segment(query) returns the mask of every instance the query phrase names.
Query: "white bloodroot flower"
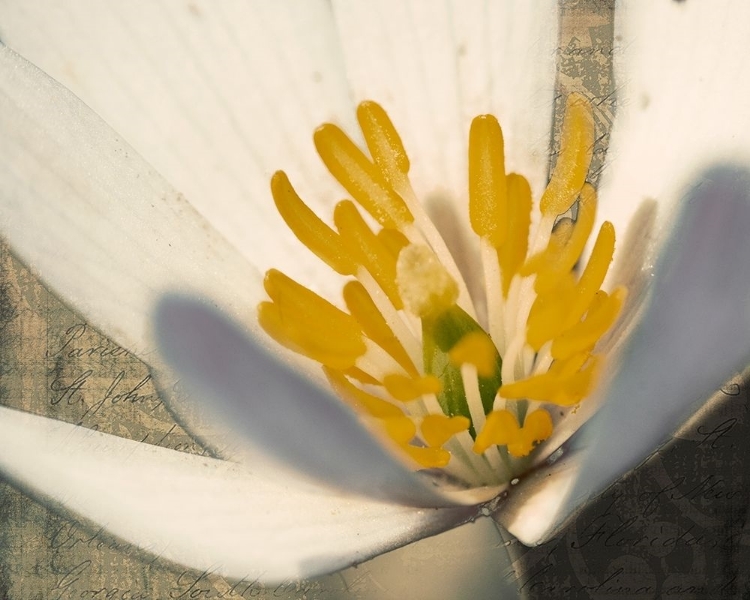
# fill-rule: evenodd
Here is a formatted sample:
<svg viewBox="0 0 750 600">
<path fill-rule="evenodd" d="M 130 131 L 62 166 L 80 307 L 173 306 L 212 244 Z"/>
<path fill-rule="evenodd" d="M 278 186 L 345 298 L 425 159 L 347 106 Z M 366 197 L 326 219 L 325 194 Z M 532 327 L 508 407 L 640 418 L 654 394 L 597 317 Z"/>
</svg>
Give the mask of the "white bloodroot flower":
<svg viewBox="0 0 750 600">
<path fill-rule="evenodd" d="M 547 178 L 557 18 L 544 1 L 491 3 L 488 12 L 470 3 L 336 3 L 211 5 L 156 2 L 133 9 L 98 3 L 40 10 L 7 2 L 0 9 L 0 153 L 1 232 L 15 253 L 91 323 L 145 360 L 161 381 L 163 395 L 183 422 L 222 458 L 199 458 L 4 408 L 0 409 L 0 470 L 26 490 L 168 560 L 237 578 L 258 577 L 269 581 L 327 573 L 473 520 L 493 518 L 526 544 L 543 542 L 585 500 L 647 456 L 709 393 L 750 360 L 750 260 L 750 111 L 746 110 L 749 6 L 739 1 L 622 3 L 617 6 L 617 115 L 600 190 L 586 183 L 595 133 L 590 101 L 578 93 L 568 94 L 559 153 Z M 71 92 L 21 57 L 12 47 L 70 86 L 133 144 L 135 151 Z M 316 172 L 306 136 L 318 125 L 313 142 L 329 174 Z M 137 152 L 186 195 L 176 192 Z M 306 256 L 288 230 L 311 251 Z"/>
</svg>

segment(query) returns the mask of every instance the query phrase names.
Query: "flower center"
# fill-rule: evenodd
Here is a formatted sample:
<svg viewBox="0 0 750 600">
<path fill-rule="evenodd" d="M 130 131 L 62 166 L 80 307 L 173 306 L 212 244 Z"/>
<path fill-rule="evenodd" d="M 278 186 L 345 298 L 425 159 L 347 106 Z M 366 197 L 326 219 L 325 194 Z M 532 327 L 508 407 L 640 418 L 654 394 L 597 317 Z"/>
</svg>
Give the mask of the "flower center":
<svg viewBox="0 0 750 600">
<path fill-rule="evenodd" d="M 334 391 L 387 436 L 418 467 L 439 469 L 472 486 L 507 482 L 526 468 L 535 447 L 551 435 L 556 423 L 592 391 L 600 362 L 594 346 L 617 319 L 626 295 L 622 287 L 609 294 L 600 289 L 615 250 L 612 223 L 603 223 L 584 269 L 576 269 L 593 228 L 597 200 L 594 188 L 585 182 L 595 138 L 590 104 L 575 93 L 568 98 L 558 159 L 539 204 L 539 218 L 532 228 L 532 192 L 524 176 L 505 172 L 503 133 L 492 115 L 476 116 L 469 132 L 469 219 L 477 235 L 484 274 L 487 315 L 478 316 L 465 282 L 444 241 L 416 197 L 408 177 L 410 162 L 397 132 L 383 108 L 369 100 L 359 105 L 357 115 L 367 146 L 369 157 L 337 126 L 324 123 L 314 134 L 316 149 L 328 169 L 353 199 L 337 203 L 331 228 L 300 199 L 283 171 L 273 174 L 270 188 L 279 213 L 300 241 L 331 268 L 348 279 L 343 288 L 344 311 L 278 271 L 267 272 L 264 286 L 271 300 L 258 305 L 259 323 L 276 342 L 321 364 Z"/>
</svg>

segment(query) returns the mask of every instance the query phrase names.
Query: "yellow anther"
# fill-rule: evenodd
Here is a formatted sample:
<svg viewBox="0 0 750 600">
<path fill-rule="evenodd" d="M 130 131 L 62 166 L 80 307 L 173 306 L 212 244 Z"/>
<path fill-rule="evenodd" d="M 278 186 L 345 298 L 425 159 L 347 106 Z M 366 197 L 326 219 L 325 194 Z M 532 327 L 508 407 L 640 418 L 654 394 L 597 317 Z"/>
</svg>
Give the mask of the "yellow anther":
<svg viewBox="0 0 750 600">
<path fill-rule="evenodd" d="M 357 107 L 357 116 L 359 124 L 365 138 L 370 154 L 384 176 L 391 186 L 397 185 L 409 171 L 410 163 L 400 137 L 384 109 L 374 101 L 364 101 Z"/>
<path fill-rule="evenodd" d="M 495 373 L 497 368 L 496 363 L 496 349 L 492 341 L 484 331 L 474 331 L 466 334 L 455 344 L 448 353 L 449 359 L 454 365 L 459 366 L 465 363 L 473 364 L 476 367 L 478 375 L 484 377 L 492 377 Z"/>
<path fill-rule="evenodd" d="M 417 376 L 418 372 L 414 364 L 363 286 L 359 282 L 351 281 L 345 285 L 343 292 L 345 302 L 350 313 L 357 321 L 366 335 L 385 350 L 411 375 Z"/>
<path fill-rule="evenodd" d="M 606 276 L 613 257 L 615 244 L 615 232 L 612 223 L 607 221 L 602 224 L 590 257 L 576 287 L 576 295 L 574 303 L 570 306 L 565 328 L 566 329 L 576 324 L 589 307 L 596 293 L 600 288 Z"/>
<path fill-rule="evenodd" d="M 457 283 L 442 264 L 432 250 L 425 246 L 412 244 L 404 248 L 399 255 L 396 267 L 397 272 L 396 279 L 401 298 L 406 308 L 413 314 L 421 318 L 432 318 L 436 317 L 455 304 L 458 297 L 459 291 Z"/>
<path fill-rule="evenodd" d="M 444 245 L 428 222 L 412 215 L 414 196 L 408 176 L 410 162 L 398 132 L 382 107 L 371 100 L 360 104 L 356 115 L 368 148 L 358 147 L 337 125 L 323 124 L 314 134 L 315 145 L 324 164 L 352 198 L 336 204 L 331 227 L 316 216 L 297 194 L 285 173 L 280 171 L 271 178 L 271 191 L 279 213 L 298 239 L 339 274 L 356 277 L 343 287 L 347 313 L 277 271 L 268 271 L 264 285 L 271 300 L 258 305 L 258 322 L 278 343 L 321 363 L 332 388 L 348 404 L 385 430 L 385 434 L 415 468 L 445 468 L 452 456 L 443 446 L 458 447 L 476 434 L 474 451 L 480 455 L 493 445 L 505 446 L 512 457 L 524 457 L 553 432 L 552 418 L 547 410 L 530 410 L 521 424 L 516 412 L 491 410 L 497 394 L 509 401 L 523 399 L 569 407 L 581 401 L 595 386 L 602 358 L 591 353 L 622 310 L 626 292 L 619 287 L 609 295 L 600 289 L 612 258 L 615 232 L 609 222 L 601 227 L 589 260 L 580 273 L 576 268 L 595 222 L 596 192 L 585 180 L 593 150 L 594 123 L 589 102 L 575 93 L 568 98 L 556 164 L 540 203 L 539 242 L 547 240 L 547 247 L 528 257 L 532 204 L 531 186 L 522 175 L 505 172 L 503 132 L 494 116 L 482 115 L 473 120 L 469 135 L 469 215 L 471 227 L 480 237 L 484 272 L 501 279 L 487 282 L 486 303 L 500 303 L 486 311 L 492 332 L 513 338 L 519 320 L 526 315 L 526 347 L 544 353 L 532 361 L 517 361 L 519 380 L 502 386 L 500 374 L 502 359 L 483 325 L 456 304 L 463 282 L 454 278 L 435 253 Z M 482 473 L 487 459 L 461 452 L 461 460 L 469 460 L 464 473 Z M 409 343 L 422 343 L 420 365 L 417 361 L 418 348 L 404 344 L 416 322 L 413 317 L 421 318 L 421 329 Z M 575 221 L 566 213 L 578 199 Z M 512 477 L 523 464 L 510 461 Z M 492 483 L 484 475 L 480 484 Z"/>
<path fill-rule="evenodd" d="M 397 259 L 402 249 L 408 245 L 409 243 L 408 239 L 400 231 L 393 229 L 381 229 L 377 234 L 377 238 L 387 249 L 394 261 Z"/>
<path fill-rule="evenodd" d="M 479 454 L 484 453 L 491 445 L 506 445 L 511 456 L 520 457 L 527 456 L 538 442 L 544 441 L 552 434 L 553 428 L 551 417 L 547 411 L 540 409 L 527 415 L 523 427 L 519 427 L 516 417 L 510 412 L 506 410 L 493 411 L 489 414 L 484 427 L 475 440 L 474 451 Z"/>
<path fill-rule="evenodd" d="M 404 402 L 415 400 L 426 394 L 438 394 L 442 389 L 442 385 L 439 379 L 432 375 L 428 375 L 420 377 L 409 377 L 398 374 L 392 374 L 384 376 L 383 383 L 385 388 L 391 396 L 397 400 Z"/>
<path fill-rule="evenodd" d="M 542 252 L 543 257 L 540 262 L 535 283 L 535 291 L 540 294 L 550 292 L 563 275 L 571 271 L 579 259 L 592 231 L 596 212 L 597 201 L 595 189 L 589 184 L 585 184 L 581 191 L 577 217 L 575 222 L 563 221 L 568 225 L 556 228 L 563 230 L 558 234 L 553 236 L 547 249 Z"/>
<path fill-rule="evenodd" d="M 521 267 L 520 272 L 522 276 L 528 276 L 537 273 L 543 273 L 553 269 L 557 258 L 571 239 L 575 225 L 574 221 L 569 218 L 562 218 L 555 225 L 552 231 L 546 248 L 542 251 L 530 257 Z"/>
<path fill-rule="evenodd" d="M 405 416 L 400 417 L 384 418 L 382 422 L 389 437 L 399 444 L 407 444 L 413 439 L 416 434 L 416 426 L 411 419 Z"/>
<path fill-rule="evenodd" d="M 508 226 L 507 187 L 505 171 L 503 135 L 497 119 L 491 115 L 483 115 L 475 118 L 472 122 L 469 135 L 469 212 L 472 229 L 480 236 L 487 239 L 493 247 L 500 247 L 506 239 Z"/>
<path fill-rule="evenodd" d="M 383 227 L 398 228 L 412 222 L 413 218 L 404 201 L 392 188 L 380 171 L 346 135 L 340 128 L 331 124 L 325 124 L 318 128 L 314 135 L 314 141 L 319 154 L 329 171 L 359 204 L 373 216 Z"/>
<path fill-rule="evenodd" d="M 295 281 L 276 269 L 272 269 L 266 272 L 264 280 L 264 287 L 268 295 L 281 310 L 288 313 L 286 318 L 326 331 L 330 329 L 343 330 L 357 338 L 361 337 L 361 331 L 354 318 L 341 310 L 309 289 Z"/>
<path fill-rule="evenodd" d="M 440 448 L 431 448 L 419 447 L 407 444 L 401 448 L 417 463 L 422 467 L 427 468 L 442 468 L 448 465 L 451 457 L 449 452 Z"/>
<path fill-rule="evenodd" d="M 367 351 L 362 336 L 362 331 L 354 318 L 277 270 L 271 269 L 266 274 L 264 286 L 273 303 L 260 303 L 258 315 L 260 324 L 266 332 L 283 345 L 331 367 L 343 369 L 354 366 L 356 359 Z"/>
<path fill-rule="evenodd" d="M 348 201 L 342 201 L 337 204 L 334 211 L 334 221 L 347 251 L 357 258 L 358 262 L 366 268 L 386 294 L 393 305 L 397 310 L 403 307 L 396 280 L 396 262 L 389 250 L 382 242 L 370 229 L 352 202 Z"/>
<path fill-rule="evenodd" d="M 560 406 L 571 406 L 577 404 L 592 392 L 597 381 L 601 360 L 600 356 L 594 355 L 589 360 L 585 366 L 565 381 L 565 385 L 560 387 L 549 401 Z"/>
<path fill-rule="evenodd" d="M 498 393 L 505 399 L 527 399 L 542 402 L 547 402 L 563 406 L 569 406 L 577 403 L 591 391 L 595 382 L 599 362 L 599 358 L 595 356 L 590 356 L 586 353 L 582 353 L 565 360 L 555 361 L 547 372 L 540 375 L 532 376 L 510 384 L 502 385 Z"/>
<path fill-rule="evenodd" d="M 357 266 L 345 248 L 339 235 L 318 218 L 315 214 L 300 198 L 295 191 L 284 171 L 277 171 L 271 179 L 271 190 L 278 212 L 295 235 L 304 245 L 336 271 L 343 275 L 353 275 L 356 271 Z"/>
<path fill-rule="evenodd" d="M 349 381 L 341 372 L 328 368 L 324 367 L 324 372 L 334 391 L 358 410 L 378 419 L 398 419 L 404 416 L 403 410 L 400 408 L 383 399 L 363 391 Z"/>
<path fill-rule="evenodd" d="M 605 222 L 601 228 L 588 262 L 578 282 L 573 284 L 571 274 L 565 273 L 557 283 L 557 287 L 543 295 L 538 296 L 530 312 L 527 324 L 527 341 L 532 348 L 538 351 L 544 343 L 553 339 L 577 324 L 589 308 L 605 277 L 612 259 L 615 241 L 614 228 L 610 222 Z"/>
<path fill-rule="evenodd" d="M 582 368 L 592 357 L 588 351 L 582 351 L 564 360 L 556 361 L 550 369 L 560 381 L 566 380 L 579 372 Z"/>
<path fill-rule="evenodd" d="M 574 300 L 576 289 L 576 282 L 572 273 L 567 273 L 558 283 L 557 287 L 551 292 L 537 297 L 532 306 L 527 322 L 527 342 L 535 351 L 539 351 L 544 344 L 558 335 L 565 329 L 564 324 L 569 306 Z"/>
<path fill-rule="evenodd" d="M 379 381 L 369 374 L 362 370 L 357 367 L 352 367 L 342 371 L 345 375 L 362 383 L 372 385 L 382 385 Z"/>
<path fill-rule="evenodd" d="M 478 454 L 482 454 L 491 446 L 496 444 L 501 445 L 505 445 L 513 431 L 518 429 L 518 423 L 514 415 L 507 410 L 491 411 L 487 416 L 485 425 L 477 435 L 473 447 L 473 451 Z"/>
<path fill-rule="evenodd" d="M 365 353 L 366 348 L 361 338 L 356 336 L 352 330 L 337 330 L 333 327 L 329 330 L 321 331 L 321 327 L 314 327 L 307 321 L 297 320 L 294 315 L 284 311 L 277 303 L 263 302 L 258 305 L 258 322 L 267 334 L 282 346 L 330 367 L 338 369 L 347 369 L 353 367 L 357 359 Z"/>
<path fill-rule="evenodd" d="M 522 176 L 511 172 L 507 177 L 508 218 L 507 237 L 505 242 L 498 250 L 498 256 L 502 277 L 502 287 L 503 295 L 507 297 L 512 279 L 519 271 L 525 260 L 528 249 L 528 241 L 531 218 L 532 204 L 531 190 L 528 181 Z"/>
<path fill-rule="evenodd" d="M 549 183 L 540 200 L 540 209 L 543 214 L 552 217 L 565 213 L 577 198 L 584 183 L 592 157 L 594 140 L 594 122 L 590 103 L 582 95 L 573 93 L 568 97 L 562 129 L 559 154 Z"/>
<path fill-rule="evenodd" d="M 463 416 L 456 416 L 450 417 L 440 414 L 431 414 L 424 417 L 420 426 L 420 430 L 423 438 L 430 447 L 442 447 L 450 438 L 459 433 L 468 430 L 471 423 L 469 419 Z"/>
<path fill-rule="evenodd" d="M 617 287 L 610 296 L 602 291 L 598 291 L 583 320 L 554 340 L 551 347 L 551 353 L 554 359 L 566 359 L 577 353 L 593 348 L 598 341 L 616 320 L 620 313 L 627 294 L 625 288 Z"/>
<path fill-rule="evenodd" d="M 415 446 L 410 444 L 416 434 L 417 430 L 415 423 L 399 408 L 382 399 L 367 393 L 355 386 L 340 372 L 332 369 L 324 368 L 325 373 L 334 391 L 358 410 L 380 420 L 388 437 L 392 440 L 413 460 L 422 467 L 429 468 L 443 468 L 450 462 L 450 453 L 439 447 L 426 448 Z M 450 422 L 449 426 L 460 431 L 457 426 L 462 418 L 449 419 L 442 417 Z"/>
<path fill-rule="evenodd" d="M 559 387 L 563 381 L 559 374 L 558 364 L 556 361 L 546 373 L 522 379 L 513 383 L 502 385 L 497 393 L 504 398 L 509 399 L 527 399 L 540 401 L 544 402 L 549 401 L 550 397 L 556 394 Z"/>
</svg>

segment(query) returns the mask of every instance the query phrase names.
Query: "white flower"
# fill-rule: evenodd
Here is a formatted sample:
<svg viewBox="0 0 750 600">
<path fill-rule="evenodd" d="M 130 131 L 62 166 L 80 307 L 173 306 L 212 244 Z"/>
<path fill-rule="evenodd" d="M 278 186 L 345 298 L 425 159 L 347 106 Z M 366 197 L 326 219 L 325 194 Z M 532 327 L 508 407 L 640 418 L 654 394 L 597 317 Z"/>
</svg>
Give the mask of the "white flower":
<svg viewBox="0 0 750 600">
<path fill-rule="evenodd" d="M 341 3 L 332 9 L 325 3 L 198 6 L 146 3 L 136 19 L 123 7 L 95 3 L 62 9 L 6 5 L 0 12 L 2 40 L 68 82 L 186 196 L 182 197 L 80 100 L 7 48 L 0 51 L 0 194 L 3 234 L 17 253 L 86 318 L 124 346 L 139 353 L 157 372 L 168 373 L 154 349 L 152 314 L 160 296 L 174 291 L 209 298 L 256 336 L 255 307 L 263 298 L 260 271 L 280 264 L 298 280 L 318 282 L 318 291 L 333 298 L 338 286 L 316 262 L 301 254 L 273 211 L 266 185 L 272 172 L 283 167 L 306 198 L 320 207 L 339 196 L 310 158 L 308 136 L 317 123 L 334 120 L 351 132 L 355 101 L 370 97 L 384 103 L 413 161 L 410 175 L 418 198 L 465 199 L 466 130 L 474 114 L 495 113 L 505 132 L 508 168 L 528 176 L 536 201 L 544 188 L 554 79 L 555 15 L 545 2 L 492 3 L 488 14 L 473 5 Z M 657 228 L 667 240 L 651 294 L 616 374 L 611 376 L 593 434 L 578 437 L 556 463 L 523 481 L 505 500 L 481 508 L 474 498 L 449 496 L 404 468 L 370 437 L 346 409 L 246 341 L 245 333 L 196 305 L 170 299 L 158 315 L 163 349 L 211 407 L 230 417 L 246 447 L 234 448 L 241 465 L 176 453 L 4 409 L 0 415 L 0 469 L 19 483 L 141 545 L 175 561 L 240 577 L 256 572 L 271 580 L 331 571 L 466 521 L 489 509 L 522 540 L 533 543 L 549 533 L 582 499 L 643 458 L 711 391 L 750 360 L 746 229 L 750 222 L 747 186 L 750 149 L 749 111 L 745 110 L 748 42 L 741 27 L 750 11 L 742 2 L 620 4 L 619 105 L 601 196 L 600 216 L 623 226 L 645 199 L 659 202 Z M 84 34 L 96 41 L 102 56 L 89 56 L 79 41 Z M 246 396 L 250 413 L 237 420 L 238 398 Z M 67 62 L 56 64 L 59 44 L 68 47 Z M 198 424 L 191 406 L 182 417 Z M 560 431 L 572 434 L 571 418 Z"/>
</svg>

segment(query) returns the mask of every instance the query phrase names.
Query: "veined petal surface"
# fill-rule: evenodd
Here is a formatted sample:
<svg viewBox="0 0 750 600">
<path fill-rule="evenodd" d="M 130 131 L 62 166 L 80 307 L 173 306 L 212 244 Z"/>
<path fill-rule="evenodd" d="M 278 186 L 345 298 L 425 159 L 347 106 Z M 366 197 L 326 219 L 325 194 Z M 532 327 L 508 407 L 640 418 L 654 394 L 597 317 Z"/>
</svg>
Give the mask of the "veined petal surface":
<svg viewBox="0 0 750 600">
<path fill-rule="evenodd" d="M 555 50 L 557 46 L 557 11 L 546 2 L 399 2 L 394 0 L 385 2 L 334 2 L 333 6 L 349 80 L 355 97 L 376 99 L 386 109 L 402 136 L 406 148 L 414 158 L 410 177 L 418 196 L 424 200 L 449 200 L 457 204 L 456 217 L 466 220 L 463 208 L 467 192 L 467 134 L 472 117 L 483 113 L 493 113 L 503 125 L 508 171 L 522 172 L 528 179 L 537 198 L 546 183 L 555 83 Z"/>
<path fill-rule="evenodd" d="M 715 390 L 750 363 L 750 197 L 750 163 L 742 166 L 719 166 L 703 174 L 681 201 L 679 216 L 655 268 L 651 296 L 606 393 L 606 404 L 592 421 L 577 445 L 586 449 L 583 471 L 572 498 L 601 490 L 621 473 L 642 461 L 656 448 Z"/>
<path fill-rule="evenodd" d="M 714 2 L 670 2 L 642 3 L 637 0 L 621 0 L 617 5 L 615 24 L 618 43 L 614 58 L 617 100 L 616 115 L 600 189 L 601 206 L 597 221 L 610 220 L 617 225 L 626 224 L 644 200 L 655 200 L 659 205 L 657 234 L 661 228 L 668 228 L 674 208 L 702 172 L 721 162 L 741 163 L 750 160 L 750 115 L 746 100 L 750 91 L 750 64 L 744 59 L 750 52 L 750 42 L 745 25 L 750 19 L 750 5 L 742 0 L 718 0 Z"/>
<path fill-rule="evenodd" d="M 259 274 L 177 193 L 125 142 L 71 93 L 7 47 L 0 47 L 0 126 L 4 132 L 0 150 L 0 193 L 4 202 L 0 220 L 1 233 L 19 257 L 92 323 L 144 359 L 154 361 L 149 315 L 159 295 L 171 289 L 214 296 L 226 311 L 248 322 L 262 291 Z"/>
<path fill-rule="evenodd" d="M 610 384 L 601 390 L 606 404 L 566 445 L 559 461 L 518 485 L 509 506 L 503 506 L 497 518 L 524 543 L 538 543 L 555 531 L 583 502 L 602 491 L 618 477 L 647 458 L 716 389 L 750 363 L 750 263 L 746 260 L 750 253 L 750 165 L 726 165 L 705 172 L 695 182 L 690 192 L 682 199 L 674 227 L 655 268 L 652 287 L 639 322 L 627 344 Z M 545 519 L 539 519 L 540 507 L 544 509 Z"/>
<path fill-rule="evenodd" d="M 208 221 L 261 270 L 280 265 L 292 276 L 314 278 L 326 294 L 338 289 L 316 259 L 299 253 L 299 246 L 276 212 L 269 192 L 269 179 L 276 169 L 285 169 L 311 206 L 318 210 L 339 200 L 337 188 L 313 152 L 312 132 L 322 121 L 344 120 L 347 127 L 354 123 L 354 104 L 349 93 L 330 7 L 324 0 L 296 3 L 232 0 L 224 2 L 168 0 L 104 3 L 91 0 L 62 5 L 46 0 L 20 2 L 0 1 L 0 39 L 71 90 L 107 122 L 206 217 Z"/>
<path fill-rule="evenodd" d="M 750 52 L 750 40 L 744 31 L 750 9 L 746 3 L 728 0 L 712 3 L 688 2 L 643 3 L 624 0 L 617 2 L 615 64 L 617 111 L 601 185 L 597 221 L 610 220 L 629 234 L 617 241 L 621 269 L 613 269 L 614 278 L 630 287 L 632 309 L 643 299 L 643 283 L 652 283 L 656 291 L 623 358 L 624 364 L 605 397 L 606 407 L 570 444 L 546 477 L 543 471 L 520 485 L 520 492 L 499 517 L 520 539 L 534 544 L 550 534 L 581 502 L 610 484 L 612 479 L 645 458 L 726 378 L 746 365 L 744 340 L 748 297 L 737 269 L 750 251 L 739 230 L 747 225 L 746 169 L 750 163 L 750 117 L 746 105 L 750 76 L 744 57 Z M 668 237 L 667 256 L 652 275 L 658 249 Z M 537 506 L 544 506 L 551 520 L 539 522 Z M 678 260 L 684 275 L 673 276 Z M 575 483 L 581 471 L 590 476 Z M 692 231 L 692 241 L 684 239 Z"/>
<path fill-rule="evenodd" d="M 54 506 L 72 511 L 121 538 L 162 557 L 196 569 L 209 570 L 228 577 L 277 581 L 293 577 L 306 577 L 339 569 L 460 523 L 468 517 L 467 508 L 425 510 L 332 495 L 327 490 L 281 482 L 261 466 L 249 470 L 229 462 L 174 451 L 113 436 L 10 409 L 0 407 L 0 469 L 27 491 L 48 500 Z"/>
</svg>

